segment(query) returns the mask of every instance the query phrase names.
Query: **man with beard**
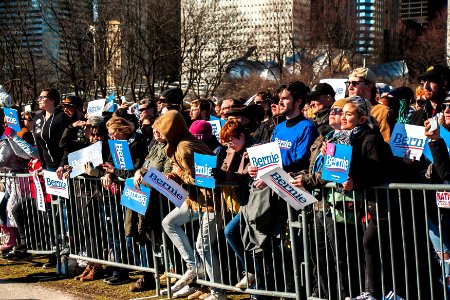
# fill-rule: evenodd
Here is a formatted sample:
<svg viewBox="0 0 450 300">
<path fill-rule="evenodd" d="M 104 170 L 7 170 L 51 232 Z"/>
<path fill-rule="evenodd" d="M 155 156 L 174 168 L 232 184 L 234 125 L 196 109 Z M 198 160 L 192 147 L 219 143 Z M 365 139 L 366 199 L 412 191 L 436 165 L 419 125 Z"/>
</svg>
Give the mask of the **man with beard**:
<svg viewBox="0 0 450 300">
<path fill-rule="evenodd" d="M 423 87 L 426 103 L 422 108 L 414 112 L 411 118 L 410 124 L 415 125 L 422 126 L 426 120 L 441 112 L 441 105 L 446 96 L 447 91 L 449 90 L 450 76 L 450 70 L 447 66 L 441 65 L 436 65 L 431 67 L 423 74 L 418 77 L 418 81 Z"/>
<path fill-rule="evenodd" d="M 377 121 L 379 129 L 385 142 L 389 142 L 392 129 L 395 124 L 395 118 L 392 112 L 388 108 L 383 105 L 381 105 L 377 102 L 376 98 L 378 91 L 376 85 L 377 78 L 375 73 L 371 70 L 367 68 L 355 68 L 349 75 L 348 82 L 348 89 L 349 97 L 359 96 L 369 101 L 372 106 L 370 114 Z"/>
</svg>

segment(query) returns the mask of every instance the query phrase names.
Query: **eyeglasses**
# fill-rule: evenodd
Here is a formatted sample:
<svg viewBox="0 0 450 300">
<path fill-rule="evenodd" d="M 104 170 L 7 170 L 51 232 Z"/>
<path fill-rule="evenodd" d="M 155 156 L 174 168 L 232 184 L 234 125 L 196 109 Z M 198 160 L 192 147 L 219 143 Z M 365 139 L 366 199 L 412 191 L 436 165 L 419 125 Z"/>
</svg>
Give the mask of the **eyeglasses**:
<svg viewBox="0 0 450 300">
<path fill-rule="evenodd" d="M 64 110 L 74 110 L 75 108 L 75 106 L 67 105 L 63 105 L 62 108 Z"/>
<path fill-rule="evenodd" d="M 49 97 L 47 96 L 40 96 L 39 95 L 38 100 L 49 99 Z"/>
<path fill-rule="evenodd" d="M 342 114 L 343 110 L 343 109 L 339 107 L 334 107 L 336 108 L 332 108 L 330 111 L 330 115 L 338 115 Z"/>
<path fill-rule="evenodd" d="M 356 86 L 360 83 L 364 83 L 366 81 L 346 81 L 345 83 L 349 85 Z"/>
<path fill-rule="evenodd" d="M 137 111 L 142 112 L 143 112 L 148 109 L 146 108 L 142 108 Z"/>
<path fill-rule="evenodd" d="M 444 111 L 447 109 L 450 109 L 450 103 L 444 103 L 442 104 L 441 105 L 441 110 Z"/>
</svg>

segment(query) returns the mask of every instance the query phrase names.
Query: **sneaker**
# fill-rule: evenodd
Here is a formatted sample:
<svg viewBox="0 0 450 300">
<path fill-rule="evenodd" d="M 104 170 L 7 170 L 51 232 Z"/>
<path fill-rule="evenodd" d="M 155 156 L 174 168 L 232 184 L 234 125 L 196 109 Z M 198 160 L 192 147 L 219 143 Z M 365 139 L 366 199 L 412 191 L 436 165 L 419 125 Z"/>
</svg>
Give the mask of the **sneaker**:
<svg viewBox="0 0 450 300">
<path fill-rule="evenodd" d="M 256 278 L 254 274 L 250 273 L 243 272 L 244 276 L 240 281 L 240 282 L 235 285 L 235 287 L 239 288 L 244 289 L 248 287 L 252 287 L 254 285 Z"/>
<path fill-rule="evenodd" d="M 110 277 L 103 281 L 109 285 L 119 285 L 127 283 L 131 280 L 130 279 L 127 275 L 126 277 L 120 276 L 114 276 L 114 275 Z"/>
<path fill-rule="evenodd" d="M 182 289 L 175 293 L 172 294 L 173 298 L 183 298 L 187 297 L 192 294 L 198 291 L 198 288 L 194 287 L 189 287 L 191 286 L 187 285 L 182 288 Z"/>
<path fill-rule="evenodd" d="M 376 298 L 374 298 L 374 297 L 369 294 L 371 293 L 366 292 L 362 292 L 364 293 L 360 293 L 362 294 L 356 297 L 357 298 L 346 297 L 345 300 L 376 300 Z"/>
<path fill-rule="evenodd" d="M 187 285 L 188 285 L 196 278 L 197 274 L 195 270 L 190 268 L 185 272 L 181 278 L 177 281 L 175 285 L 171 287 L 171 291 L 174 293 L 178 292 L 179 291 L 184 287 Z"/>
<path fill-rule="evenodd" d="M 227 298 L 225 293 L 210 292 L 212 293 L 206 298 L 204 299 L 207 300 L 226 300 Z"/>
</svg>

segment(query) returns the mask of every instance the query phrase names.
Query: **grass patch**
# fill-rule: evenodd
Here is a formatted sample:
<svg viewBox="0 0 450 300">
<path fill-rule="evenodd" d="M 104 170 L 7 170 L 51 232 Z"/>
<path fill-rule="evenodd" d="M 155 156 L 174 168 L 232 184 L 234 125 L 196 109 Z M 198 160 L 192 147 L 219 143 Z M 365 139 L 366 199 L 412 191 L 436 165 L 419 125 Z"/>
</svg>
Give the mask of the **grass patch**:
<svg viewBox="0 0 450 300">
<path fill-rule="evenodd" d="M 156 291 L 149 291 L 138 293 L 131 293 L 128 289 L 132 282 L 139 278 L 139 273 L 134 271 L 129 274 L 133 281 L 129 284 L 125 284 L 116 286 L 110 286 L 99 280 L 84 282 L 77 281 L 72 278 L 67 278 L 56 276 L 55 269 L 45 269 L 41 267 L 47 260 L 46 256 L 33 255 L 25 260 L 17 262 L 10 262 L 0 259 L 0 279 L 5 280 L 12 283 L 16 282 L 21 283 L 35 283 L 47 288 L 51 288 L 65 293 L 74 295 L 82 299 L 102 300 L 111 299 L 115 299 L 119 300 L 126 299 L 145 297 L 156 295 Z M 249 295 L 236 293 L 228 293 L 226 298 L 237 300 L 249 299 Z M 166 299 L 166 297 L 162 296 L 154 299 Z"/>
</svg>

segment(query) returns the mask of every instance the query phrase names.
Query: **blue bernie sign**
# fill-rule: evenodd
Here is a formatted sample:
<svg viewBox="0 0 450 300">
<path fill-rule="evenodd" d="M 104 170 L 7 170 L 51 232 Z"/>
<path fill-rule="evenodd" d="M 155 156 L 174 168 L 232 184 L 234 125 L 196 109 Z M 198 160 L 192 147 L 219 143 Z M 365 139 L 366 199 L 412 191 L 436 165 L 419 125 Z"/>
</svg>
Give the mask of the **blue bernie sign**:
<svg viewBox="0 0 450 300">
<path fill-rule="evenodd" d="M 195 153 L 194 152 L 195 174 L 195 184 L 202 187 L 209 188 L 215 188 L 215 179 L 211 175 L 211 170 L 216 167 L 217 163 L 217 157 L 212 155 L 206 155 Z"/>
<path fill-rule="evenodd" d="M 327 150 L 327 154 L 325 155 L 323 168 L 322 173 L 322 179 L 339 183 L 343 183 L 347 181 L 350 167 L 352 151 L 352 147 L 350 146 L 339 144 L 328 143 Z"/>
<path fill-rule="evenodd" d="M 8 125 L 8 127 L 12 128 L 14 131 L 19 132 L 21 131 L 21 127 L 20 127 L 18 111 L 16 109 L 6 108 L 6 107 L 2 110 L 4 110 L 5 117 Z"/>
<path fill-rule="evenodd" d="M 447 147 L 448 152 L 450 153 L 450 146 L 449 148 L 450 142 L 450 132 L 441 125 L 439 123 L 440 129 L 440 134 L 441 138 L 443 138 Z M 423 155 L 431 162 L 433 163 L 434 161 L 431 151 L 428 144 L 429 140 L 428 140 L 425 146 L 423 151 Z"/>
<path fill-rule="evenodd" d="M 112 158 L 113 158 L 113 162 L 116 169 L 125 170 L 133 170 L 134 168 L 129 148 L 128 143 L 126 140 L 108 140 Z"/>
<path fill-rule="evenodd" d="M 133 179 L 131 178 L 126 179 L 126 180 L 120 204 L 142 215 L 145 215 L 149 203 L 150 197 L 150 188 L 140 185 L 140 190 L 137 190 L 134 186 Z"/>
</svg>

